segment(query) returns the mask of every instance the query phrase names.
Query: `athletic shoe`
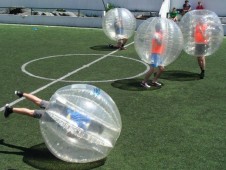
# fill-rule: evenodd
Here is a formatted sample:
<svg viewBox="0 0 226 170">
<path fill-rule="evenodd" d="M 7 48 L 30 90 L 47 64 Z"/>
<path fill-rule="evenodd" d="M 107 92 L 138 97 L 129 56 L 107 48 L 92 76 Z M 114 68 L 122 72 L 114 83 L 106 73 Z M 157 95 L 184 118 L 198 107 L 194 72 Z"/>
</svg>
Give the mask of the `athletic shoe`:
<svg viewBox="0 0 226 170">
<path fill-rule="evenodd" d="M 112 49 L 118 49 L 120 48 L 114 45 L 110 44 L 107 46 Z"/>
<path fill-rule="evenodd" d="M 125 47 L 121 47 L 118 49 L 122 50 L 126 50 L 126 48 Z"/>
<path fill-rule="evenodd" d="M 152 86 L 148 85 L 148 83 L 141 82 L 141 86 L 146 88 L 150 88 Z"/>
<path fill-rule="evenodd" d="M 205 73 L 202 71 L 200 74 L 200 79 L 204 79 Z"/>
<path fill-rule="evenodd" d="M 162 86 L 162 84 L 156 81 L 157 82 L 152 82 L 151 85 L 154 86 L 158 87 Z"/>
<path fill-rule="evenodd" d="M 23 92 L 21 91 L 15 91 L 15 93 L 19 98 L 23 97 Z"/>
<path fill-rule="evenodd" d="M 113 48 L 114 46 L 111 44 L 108 45 L 109 48 Z"/>
<path fill-rule="evenodd" d="M 6 103 L 4 113 L 4 117 L 6 118 L 10 117 L 8 116 L 13 113 L 12 107 L 10 107 L 8 103 L 7 105 Z"/>
</svg>

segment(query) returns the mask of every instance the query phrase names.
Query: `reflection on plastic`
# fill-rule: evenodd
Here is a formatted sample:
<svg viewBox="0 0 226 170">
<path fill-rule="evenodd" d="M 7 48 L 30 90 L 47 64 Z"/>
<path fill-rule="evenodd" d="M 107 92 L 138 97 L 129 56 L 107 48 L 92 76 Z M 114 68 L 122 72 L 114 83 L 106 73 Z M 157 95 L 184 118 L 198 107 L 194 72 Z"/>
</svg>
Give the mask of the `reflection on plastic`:
<svg viewBox="0 0 226 170">
<path fill-rule="evenodd" d="M 120 114 L 116 105 L 109 95 L 100 89 L 94 86 L 85 84 L 76 84 L 64 87 L 56 91 L 50 100 L 50 105 L 46 110 L 46 114 L 40 119 L 40 126 L 43 137 L 48 148 L 55 156 L 62 160 L 69 162 L 75 162 L 80 163 L 91 162 L 105 158 L 113 148 L 120 134 L 122 125 Z"/>
<path fill-rule="evenodd" d="M 165 18 L 155 17 L 153 17 L 146 20 L 139 26 L 137 31 L 135 35 L 135 41 L 134 39 L 135 48 L 137 53 L 141 59 L 142 60 L 147 63 L 150 64 L 152 63 L 151 58 L 151 54 L 154 53 L 160 54 L 161 60 L 161 64 L 162 66 L 166 66 L 175 61 L 181 52 L 183 48 L 183 38 L 182 33 L 179 27 L 178 27 L 176 23 L 169 19 Z"/>
<path fill-rule="evenodd" d="M 208 56 L 214 53 L 220 46 L 223 40 L 224 34 L 223 27 L 219 18 L 214 12 L 207 10 L 192 10 L 184 15 L 181 20 L 180 23 L 180 27 L 182 31 L 184 39 L 184 51 L 190 55 L 195 56 Z"/>
<path fill-rule="evenodd" d="M 105 34 L 112 40 L 117 41 L 117 40 L 125 38 L 128 39 L 133 35 L 136 27 L 136 20 L 133 14 L 128 10 L 124 8 L 116 8 L 109 10 L 104 17 L 102 23 L 102 27 L 104 31 Z"/>
</svg>

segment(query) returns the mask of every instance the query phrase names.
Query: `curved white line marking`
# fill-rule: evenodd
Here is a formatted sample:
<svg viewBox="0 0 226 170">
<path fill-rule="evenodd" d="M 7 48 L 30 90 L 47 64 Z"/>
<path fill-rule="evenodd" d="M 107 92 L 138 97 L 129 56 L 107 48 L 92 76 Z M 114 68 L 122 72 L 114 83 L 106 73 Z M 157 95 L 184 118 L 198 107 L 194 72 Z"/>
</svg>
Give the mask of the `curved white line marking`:
<svg viewBox="0 0 226 170">
<path fill-rule="evenodd" d="M 135 61 L 144 64 L 146 66 L 146 70 L 145 71 L 134 76 L 123 78 L 118 79 L 104 80 L 99 80 L 81 81 L 65 80 L 59 80 L 62 82 L 69 82 L 74 83 L 81 82 L 86 83 L 90 82 L 94 83 L 103 82 L 110 82 L 125 79 L 130 79 L 138 77 L 146 73 L 149 69 L 149 65 L 140 60 L 135 59 L 126 57 L 124 56 L 108 55 L 114 57 L 122 58 Z M 26 68 L 28 65 L 34 62 L 41 60 L 43 60 L 51 58 L 66 56 L 74 56 L 89 55 L 93 55 L 97 56 L 102 54 L 64 54 L 66 55 L 62 55 L 50 56 L 44 57 L 32 60 L 22 65 L 21 69 L 22 71 L 23 72 L 28 75 L 36 78 L 41 79 L 53 81 L 56 80 L 56 79 L 44 77 L 35 75 L 27 71 Z M 87 64 L 86 67 L 88 67 L 91 65 Z"/>
<path fill-rule="evenodd" d="M 87 67 L 88 67 L 93 64 L 94 64 L 99 61 L 100 61 L 113 54 L 119 51 L 118 49 L 114 51 L 112 51 L 112 52 L 101 57 L 96 60 L 93 61 L 88 64 L 81 67 L 67 74 L 66 75 L 59 78 L 53 81 L 48 84 L 46 84 L 46 85 L 39 88 L 32 92 L 29 93 L 34 94 L 35 94 L 39 92 L 56 83 L 76 73 L 81 70 L 86 68 Z M 9 105 L 13 105 L 25 99 L 24 98 L 24 97 L 21 98 L 16 100 L 10 103 L 9 104 Z M 128 44 L 124 47 L 127 47 L 133 44 L 135 42 L 132 42 Z M 4 106 L 0 108 L 0 111 L 3 111 L 4 110 Z M 73 54 L 67 54 L 70 55 L 75 55 Z M 54 56 L 49 56 L 52 57 Z"/>
</svg>

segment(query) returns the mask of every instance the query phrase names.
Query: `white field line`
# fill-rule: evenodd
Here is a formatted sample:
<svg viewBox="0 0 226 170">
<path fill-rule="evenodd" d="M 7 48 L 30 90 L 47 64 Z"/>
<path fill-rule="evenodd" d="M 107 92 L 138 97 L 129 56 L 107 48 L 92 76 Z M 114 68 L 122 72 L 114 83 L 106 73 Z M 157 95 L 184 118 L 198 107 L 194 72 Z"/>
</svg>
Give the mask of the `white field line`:
<svg viewBox="0 0 226 170">
<path fill-rule="evenodd" d="M 120 80 L 125 79 L 133 79 L 140 76 L 145 74 L 149 69 L 149 65 L 145 63 L 141 60 L 131 58 L 122 56 L 110 55 L 107 57 L 114 57 L 121 58 L 138 62 L 144 64 L 146 66 L 146 70 L 145 71 L 134 76 L 126 77 L 117 79 L 99 80 L 90 80 L 86 81 L 78 80 L 60 80 L 61 82 L 78 83 L 94 83 L 107 82 L 111 82 Z M 26 74 L 32 77 L 40 79 L 52 81 L 57 80 L 53 78 L 43 77 L 36 75 L 33 74 L 26 70 L 26 67 L 30 64 L 40 60 L 43 60 L 58 57 L 76 56 L 84 56 L 88 55 L 101 56 L 101 54 L 64 54 L 66 55 L 61 55 L 49 56 L 36 59 L 30 61 L 22 65 L 21 70 Z"/>
<path fill-rule="evenodd" d="M 105 55 L 85 65 L 84 65 L 81 67 L 71 72 L 70 72 L 63 76 L 47 84 L 46 85 L 39 88 L 32 92 L 29 93 L 34 94 L 35 94 L 43 90 L 52 85 L 57 83 L 58 82 L 59 82 L 64 79 L 82 70 L 100 61 L 115 53 L 119 51 L 118 49 L 114 51 L 112 51 L 112 52 Z M 7 104 L 12 105 L 13 105 L 25 99 L 23 96 L 22 98 L 20 98 L 10 103 Z M 133 44 L 135 42 L 131 42 L 131 43 L 126 45 L 125 47 L 127 47 Z M 4 106 L 0 108 L 0 112 L 4 110 Z"/>
<path fill-rule="evenodd" d="M 102 28 L 96 28 L 88 27 L 90 28 L 82 27 L 68 26 L 60 26 L 46 25 L 37 25 L 33 24 L 35 25 L 32 25 L 28 24 L 30 25 L 22 24 L 14 24 L 0 23 L 0 27 L 2 25 L 15 26 L 30 27 L 40 27 L 38 28 L 44 27 L 45 29 L 45 27 L 49 28 L 47 27 L 54 28 L 59 28 L 74 29 L 90 29 L 101 30 L 102 32 Z"/>
</svg>

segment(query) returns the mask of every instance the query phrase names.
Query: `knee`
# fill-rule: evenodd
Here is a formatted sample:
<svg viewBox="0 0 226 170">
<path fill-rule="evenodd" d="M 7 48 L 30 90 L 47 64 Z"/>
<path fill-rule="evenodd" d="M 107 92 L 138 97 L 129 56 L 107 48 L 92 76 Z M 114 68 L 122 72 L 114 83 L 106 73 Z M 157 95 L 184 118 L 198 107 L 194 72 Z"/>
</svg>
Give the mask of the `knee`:
<svg viewBox="0 0 226 170">
<path fill-rule="evenodd" d="M 202 61 L 206 58 L 204 56 L 200 56 L 196 58 L 198 58 L 198 60 Z"/>
<path fill-rule="evenodd" d="M 162 66 L 160 66 L 159 69 L 162 73 L 163 72 L 165 68 Z"/>
</svg>

